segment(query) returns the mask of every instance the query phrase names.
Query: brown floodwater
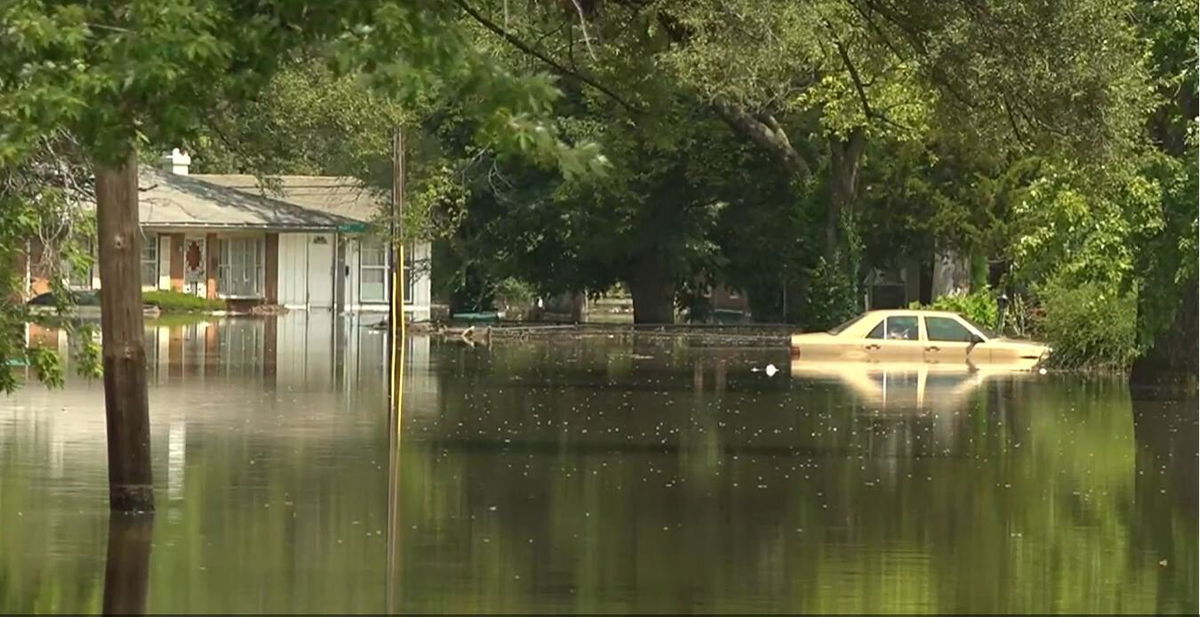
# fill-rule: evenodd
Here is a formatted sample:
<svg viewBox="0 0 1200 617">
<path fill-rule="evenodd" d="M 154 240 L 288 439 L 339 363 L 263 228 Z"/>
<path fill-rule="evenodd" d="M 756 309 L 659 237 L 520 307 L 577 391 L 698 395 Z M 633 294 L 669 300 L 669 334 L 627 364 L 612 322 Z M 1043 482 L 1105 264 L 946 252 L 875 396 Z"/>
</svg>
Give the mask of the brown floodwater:
<svg viewBox="0 0 1200 617">
<path fill-rule="evenodd" d="M 294 313 L 278 318 L 245 318 L 147 327 L 153 456 L 158 509 L 154 516 L 109 516 L 102 385 L 75 378 L 56 391 L 32 383 L 0 401 L 0 613 L 138 611 L 157 613 L 789 612 L 844 613 L 1197 613 L 1197 403 L 1195 397 L 1134 390 L 1118 379 L 1061 375 L 999 375 L 919 369 L 885 372 L 862 367 L 833 377 L 792 369 L 784 348 L 719 348 L 663 337 L 600 336 L 493 342 L 490 348 L 422 337 L 409 338 L 402 425 L 395 438 L 387 407 L 384 334 L 358 320 Z M 32 341 L 67 348 L 54 332 L 33 331 Z"/>
</svg>

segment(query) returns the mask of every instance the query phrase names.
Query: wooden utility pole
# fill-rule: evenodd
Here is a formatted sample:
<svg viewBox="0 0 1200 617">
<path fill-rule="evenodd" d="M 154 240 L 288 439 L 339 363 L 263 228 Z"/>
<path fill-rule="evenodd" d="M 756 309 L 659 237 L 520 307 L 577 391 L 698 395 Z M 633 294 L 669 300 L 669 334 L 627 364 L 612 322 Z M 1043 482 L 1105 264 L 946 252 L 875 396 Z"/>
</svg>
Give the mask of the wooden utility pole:
<svg viewBox="0 0 1200 617">
<path fill-rule="evenodd" d="M 102 352 L 107 434 L 110 505 L 112 510 L 150 512 L 154 510 L 142 304 L 140 262 L 142 240 L 138 222 L 137 160 L 135 151 L 131 147 L 123 162 L 96 164 L 96 192 L 101 309 Z"/>
</svg>

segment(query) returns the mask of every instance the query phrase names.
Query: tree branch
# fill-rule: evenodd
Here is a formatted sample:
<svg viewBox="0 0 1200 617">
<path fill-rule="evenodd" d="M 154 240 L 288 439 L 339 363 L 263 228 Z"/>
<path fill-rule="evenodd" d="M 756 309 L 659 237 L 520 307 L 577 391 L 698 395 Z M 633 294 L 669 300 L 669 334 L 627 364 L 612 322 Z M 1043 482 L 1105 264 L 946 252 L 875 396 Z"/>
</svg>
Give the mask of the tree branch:
<svg viewBox="0 0 1200 617">
<path fill-rule="evenodd" d="M 1014 135 L 1018 142 L 1024 145 L 1026 142 L 1018 126 L 1012 107 L 1009 103 L 1007 95 L 1000 97 L 1002 106 L 1005 111 Z"/>
<path fill-rule="evenodd" d="M 767 122 L 760 121 L 740 106 L 717 99 L 711 104 L 725 122 L 774 155 L 800 180 L 807 180 L 811 175 L 811 169 L 792 145 L 786 133 L 775 119 L 769 115 Z"/>
<path fill-rule="evenodd" d="M 470 6 L 463 0 L 455 0 L 456 4 L 478 23 L 502 38 L 524 53 L 537 59 L 563 76 L 577 80 L 599 91 L 617 103 L 631 113 L 638 114 L 638 109 L 613 91 L 582 72 L 574 71 L 557 62 L 543 53 L 531 47 L 512 34 L 493 22 Z"/>
<path fill-rule="evenodd" d="M 784 165 L 793 176 L 802 181 L 807 181 L 813 174 L 807 163 L 791 143 L 786 133 L 774 117 L 768 114 L 764 121 L 757 118 L 740 105 L 723 100 L 717 96 L 709 103 L 717 113 L 730 127 L 773 155 Z M 691 33 L 673 17 L 662 11 L 658 11 L 656 16 L 658 21 L 673 43 L 684 43 Z"/>
<path fill-rule="evenodd" d="M 834 38 L 834 44 L 842 60 L 850 75 L 858 95 L 865 117 L 869 119 L 874 116 L 860 76 L 857 70 L 852 63 L 848 53 L 840 41 Z"/>
</svg>

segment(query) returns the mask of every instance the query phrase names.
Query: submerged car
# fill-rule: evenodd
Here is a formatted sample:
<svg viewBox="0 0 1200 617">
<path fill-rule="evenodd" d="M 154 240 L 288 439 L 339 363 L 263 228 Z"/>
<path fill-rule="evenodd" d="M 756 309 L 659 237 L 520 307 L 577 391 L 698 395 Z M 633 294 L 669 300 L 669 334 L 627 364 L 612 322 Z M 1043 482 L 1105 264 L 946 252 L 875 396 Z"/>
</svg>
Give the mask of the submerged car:
<svg viewBox="0 0 1200 617">
<path fill-rule="evenodd" d="M 797 334 L 790 337 L 791 356 L 809 360 L 837 360 L 857 362 L 900 363 L 920 362 L 925 363 L 984 365 L 1023 370 L 1037 368 L 1049 356 L 1051 348 L 1041 343 L 1002 337 L 954 312 L 923 310 L 877 310 L 864 313 L 826 332 Z"/>
</svg>

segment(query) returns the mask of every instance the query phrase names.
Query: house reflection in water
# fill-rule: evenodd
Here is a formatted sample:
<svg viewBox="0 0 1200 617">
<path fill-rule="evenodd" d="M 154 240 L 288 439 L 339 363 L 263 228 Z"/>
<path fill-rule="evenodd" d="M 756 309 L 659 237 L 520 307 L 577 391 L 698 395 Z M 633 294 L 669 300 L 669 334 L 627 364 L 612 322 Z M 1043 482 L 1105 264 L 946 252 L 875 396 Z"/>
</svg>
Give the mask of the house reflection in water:
<svg viewBox="0 0 1200 617">
<path fill-rule="evenodd" d="M 178 324 L 146 323 L 147 366 L 152 384 L 168 383 L 176 380 L 201 381 L 207 378 L 231 378 L 261 382 L 264 387 L 285 387 L 310 391 L 326 391 L 364 384 L 380 384 L 386 364 L 386 333 L 370 328 L 373 318 L 337 317 L 320 313 L 297 312 L 278 317 L 242 317 Z"/>
<path fill-rule="evenodd" d="M 336 315 L 300 311 L 275 317 L 200 318 L 182 321 L 147 319 L 145 327 L 148 377 L 151 386 L 183 380 L 191 382 L 220 377 L 261 383 L 266 387 L 285 387 L 310 391 L 339 391 L 349 387 L 381 387 L 385 384 L 387 332 L 378 327 L 385 315 Z M 408 383 L 420 394 L 436 390 L 436 385 L 428 371 L 430 347 L 429 337 L 412 335 L 407 342 Z M 30 346 L 55 348 L 69 363 L 70 342 L 59 330 L 28 324 L 27 341 Z"/>
<path fill-rule="evenodd" d="M 233 428 L 271 442 L 334 441 L 385 430 L 387 331 L 373 327 L 384 315 L 333 315 L 326 312 L 298 311 L 275 317 L 244 317 L 146 320 L 146 346 L 152 441 L 165 456 L 164 468 L 168 500 L 182 499 L 185 462 L 193 447 Z M 49 441 L 51 475 L 62 473 L 64 448 L 71 449 L 76 461 L 91 460 L 102 472 L 104 457 L 104 397 L 101 383 L 73 377 L 68 338 L 61 331 L 30 324 L 26 332 L 29 345 L 56 349 L 67 364 L 68 381 L 63 389 L 24 388 L 1 404 L 43 428 L 38 432 Z M 439 388 L 429 369 L 430 338 L 416 335 L 407 339 L 406 410 L 434 410 Z M 44 409 L 62 409 L 60 414 L 38 413 Z M 26 369 L 28 381 L 33 379 L 32 369 Z M 0 445 L 5 440 L 0 426 Z"/>
</svg>

